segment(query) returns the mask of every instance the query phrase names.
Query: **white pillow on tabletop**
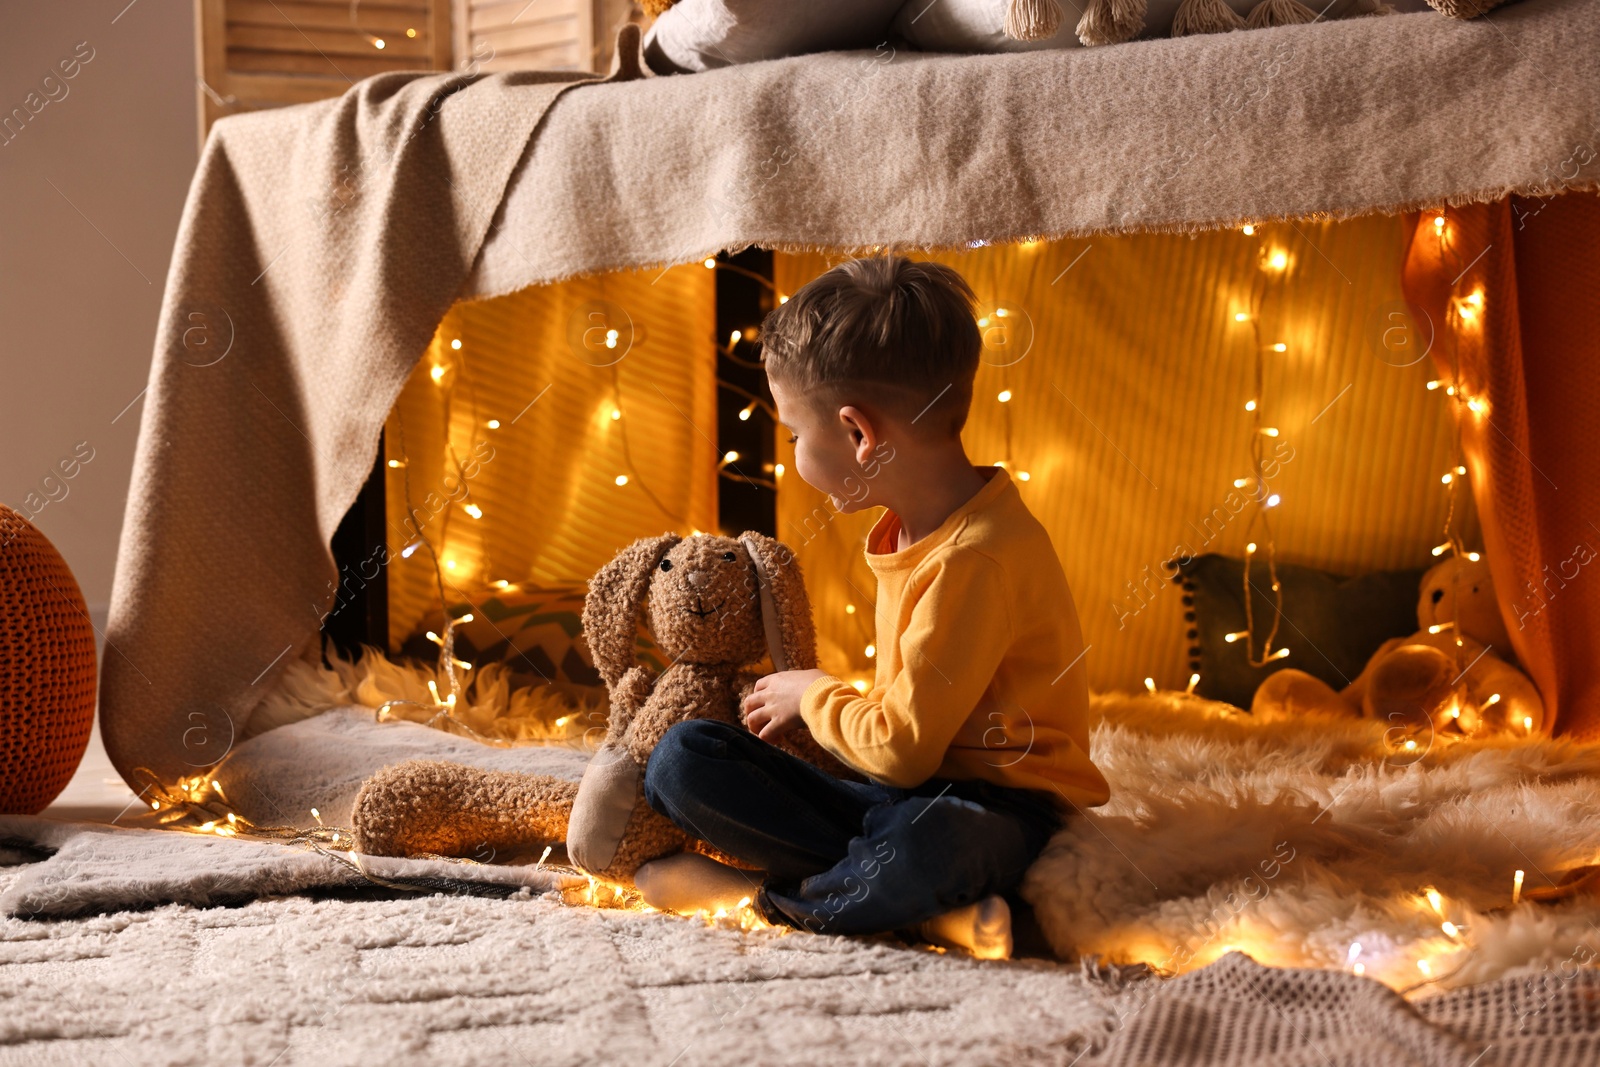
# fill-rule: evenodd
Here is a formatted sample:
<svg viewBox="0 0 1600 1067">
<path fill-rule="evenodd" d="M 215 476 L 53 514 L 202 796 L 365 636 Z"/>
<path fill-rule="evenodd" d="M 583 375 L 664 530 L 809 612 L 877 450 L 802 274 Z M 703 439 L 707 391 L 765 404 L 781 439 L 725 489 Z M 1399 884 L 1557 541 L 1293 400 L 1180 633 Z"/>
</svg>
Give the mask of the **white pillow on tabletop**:
<svg viewBox="0 0 1600 1067">
<path fill-rule="evenodd" d="M 646 64 L 658 74 L 697 72 L 731 65 L 822 51 L 872 48 L 888 38 L 889 24 L 905 0 L 682 0 L 656 18 L 643 36 L 642 49 Z"/>
</svg>

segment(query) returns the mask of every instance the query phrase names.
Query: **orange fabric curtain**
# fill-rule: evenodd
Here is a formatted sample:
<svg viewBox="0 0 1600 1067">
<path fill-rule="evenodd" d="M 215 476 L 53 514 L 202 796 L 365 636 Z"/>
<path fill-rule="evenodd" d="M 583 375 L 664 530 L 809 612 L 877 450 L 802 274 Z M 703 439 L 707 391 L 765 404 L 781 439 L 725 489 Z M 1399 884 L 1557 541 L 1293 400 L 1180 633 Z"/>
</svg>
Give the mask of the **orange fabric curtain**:
<svg viewBox="0 0 1600 1067">
<path fill-rule="evenodd" d="M 1580 739 L 1600 739 L 1600 449 L 1600 257 L 1600 198 L 1585 192 L 1544 199 L 1508 199 L 1415 216 L 1405 262 L 1404 283 L 1418 341 L 1425 344 L 1441 379 L 1450 380 L 1459 360 L 1462 443 L 1491 570 L 1516 659 L 1540 690 L 1554 731 Z"/>
</svg>

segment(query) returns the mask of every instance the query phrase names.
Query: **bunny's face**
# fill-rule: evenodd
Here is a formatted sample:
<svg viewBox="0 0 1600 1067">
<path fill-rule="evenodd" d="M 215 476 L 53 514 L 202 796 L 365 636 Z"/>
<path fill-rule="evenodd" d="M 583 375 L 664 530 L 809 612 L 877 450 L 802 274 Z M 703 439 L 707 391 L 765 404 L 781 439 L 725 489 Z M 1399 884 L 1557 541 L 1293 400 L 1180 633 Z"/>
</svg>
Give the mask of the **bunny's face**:
<svg viewBox="0 0 1600 1067">
<path fill-rule="evenodd" d="M 759 660 L 768 652 L 762 619 L 757 571 L 744 544 L 732 538 L 699 534 L 682 540 L 661 557 L 650 577 L 648 610 L 651 631 L 663 651 L 675 661 L 702 664 L 736 663 L 741 665 Z"/>
</svg>

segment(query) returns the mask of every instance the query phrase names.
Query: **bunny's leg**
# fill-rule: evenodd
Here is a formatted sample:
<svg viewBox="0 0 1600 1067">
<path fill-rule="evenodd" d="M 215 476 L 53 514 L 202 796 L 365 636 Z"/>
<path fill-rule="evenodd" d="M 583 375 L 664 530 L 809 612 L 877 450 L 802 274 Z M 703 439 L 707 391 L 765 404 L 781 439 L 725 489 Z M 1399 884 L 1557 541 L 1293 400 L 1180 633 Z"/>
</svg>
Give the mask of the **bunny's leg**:
<svg viewBox="0 0 1600 1067">
<path fill-rule="evenodd" d="M 423 853 L 478 857 L 563 842 L 578 783 L 545 776 L 488 770 L 436 760 L 410 760 L 380 770 L 364 783 L 354 804 L 353 818 L 357 852 L 375 855 L 405 856 Z"/>
</svg>

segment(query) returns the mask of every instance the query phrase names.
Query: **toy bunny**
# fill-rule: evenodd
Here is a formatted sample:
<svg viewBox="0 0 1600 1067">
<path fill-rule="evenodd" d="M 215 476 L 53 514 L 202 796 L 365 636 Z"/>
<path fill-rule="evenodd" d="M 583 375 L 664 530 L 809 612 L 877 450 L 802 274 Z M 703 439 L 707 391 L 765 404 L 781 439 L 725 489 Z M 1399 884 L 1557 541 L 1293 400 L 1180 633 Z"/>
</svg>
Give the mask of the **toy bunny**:
<svg viewBox="0 0 1600 1067">
<path fill-rule="evenodd" d="M 798 563 L 787 545 L 751 531 L 739 537 L 665 535 L 634 541 L 594 576 L 584 604 L 583 625 L 594 663 L 609 690 L 610 710 L 605 736 L 580 782 L 532 774 L 492 771 L 442 761 L 412 760 L 381 770 L 365 782 L 355 802 L 353 819 L 357 851 L 383 855 L 437 854 L 462 855 L 486 845 L 499 851 L 565 841 L 572 862 L 597 877 L 629 886 L 643 863 L 688 849 L 739 866 L 704 842 L 695 841 L 647 804 L 642 792 L 643 768 L 668 727 L 685 719 L 712 718 L 743 725 L 742 701 L 761 674 L 752 668 L 770 652 L 775 671 L 815 667 L 815 633 Z M 861 779 L 800 729 L 777 744 L 841 778 Z M 647 610 L 654 641 L 672 662 L 660 675 L 634 662 L 635 634 L 641 611 Z"/>
</svg>

